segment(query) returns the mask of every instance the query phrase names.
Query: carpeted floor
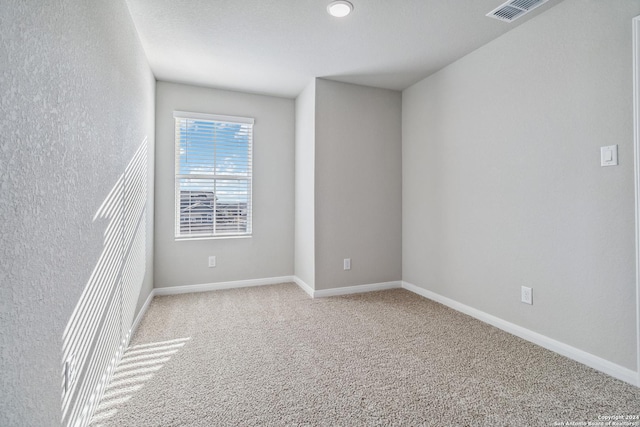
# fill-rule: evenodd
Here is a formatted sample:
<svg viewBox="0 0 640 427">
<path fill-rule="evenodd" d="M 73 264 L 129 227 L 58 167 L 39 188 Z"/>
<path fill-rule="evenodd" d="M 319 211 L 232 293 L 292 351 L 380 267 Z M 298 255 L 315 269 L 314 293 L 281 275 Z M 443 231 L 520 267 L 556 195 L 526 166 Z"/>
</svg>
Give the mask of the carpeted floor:
<svg viewBox="0 0 640 427">
<path fill-rule="evenodd" d="M 403 425 L 408 426 L 523 426 L 584 425 L 605 421 L 607 416 L 640 416 L 640 389 L 624 383 L 403 289 L 312 300 L 294 284 L 277 285 L 154 298 L 93 419 L 91 426 L 284 426 L 288 425 L 327 426 Z"/>
</svg>

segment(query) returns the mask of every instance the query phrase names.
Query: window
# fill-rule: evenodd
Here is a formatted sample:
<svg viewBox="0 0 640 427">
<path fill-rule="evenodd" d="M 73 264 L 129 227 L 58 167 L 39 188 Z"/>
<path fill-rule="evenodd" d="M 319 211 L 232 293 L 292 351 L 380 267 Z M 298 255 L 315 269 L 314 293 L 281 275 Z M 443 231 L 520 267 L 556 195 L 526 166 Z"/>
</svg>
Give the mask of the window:
<svg viewBox="0 0 640 427">
<path fill-rule="evenodd" d="M 175 233 L 176 239 L 247 236 L 252 234 L 252 151 L 253 119 L 176 111 L 174 115 L 175 121 L 175 206 L 176 212 Z"/>
</svg>

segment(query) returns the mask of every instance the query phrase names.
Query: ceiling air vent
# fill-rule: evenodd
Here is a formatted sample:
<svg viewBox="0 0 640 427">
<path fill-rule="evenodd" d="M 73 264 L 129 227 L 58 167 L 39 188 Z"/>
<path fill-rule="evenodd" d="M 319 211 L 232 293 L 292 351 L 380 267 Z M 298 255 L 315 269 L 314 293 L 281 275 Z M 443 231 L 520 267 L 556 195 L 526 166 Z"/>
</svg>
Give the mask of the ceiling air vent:
<svg viewBox="0 0 640 427">
<path fill-rule="evenodd" d="M 547 2 L 549 0 L 510 0 L 503 4 L 486 15 L 486 16 L 507 22 L 511 22 Z"/>
</svg>

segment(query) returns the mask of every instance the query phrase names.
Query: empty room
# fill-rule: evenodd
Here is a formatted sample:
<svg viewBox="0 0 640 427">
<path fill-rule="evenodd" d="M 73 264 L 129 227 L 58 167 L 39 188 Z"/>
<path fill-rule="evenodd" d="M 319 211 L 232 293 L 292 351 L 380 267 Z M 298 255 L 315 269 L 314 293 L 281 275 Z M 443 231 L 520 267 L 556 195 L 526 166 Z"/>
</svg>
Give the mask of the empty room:
<svg viewBox="0 0 640 427">
<path fill-rule="evenodd" d="M 0 24 L 0 426 L 48 427 L 182 426 L 640 426 L 640 0 L 275 0 L 115 0 L 91 2 L 77 0 L 1 1 Z"/>
</svg>

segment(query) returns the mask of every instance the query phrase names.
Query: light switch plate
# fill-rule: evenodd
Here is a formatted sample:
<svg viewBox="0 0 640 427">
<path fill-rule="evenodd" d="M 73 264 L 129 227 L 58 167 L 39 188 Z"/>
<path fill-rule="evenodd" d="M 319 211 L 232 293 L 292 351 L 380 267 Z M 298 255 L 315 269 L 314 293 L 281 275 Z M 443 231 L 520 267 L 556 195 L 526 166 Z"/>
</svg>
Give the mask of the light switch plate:
<svg viewBox="0 0 640 427">
<path fill-rule="evenodd" d="M 618 145 L 607 146 L 601 147 L 601 166 L 611 166 L 618 165 Z"/>
</svg>

